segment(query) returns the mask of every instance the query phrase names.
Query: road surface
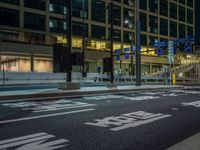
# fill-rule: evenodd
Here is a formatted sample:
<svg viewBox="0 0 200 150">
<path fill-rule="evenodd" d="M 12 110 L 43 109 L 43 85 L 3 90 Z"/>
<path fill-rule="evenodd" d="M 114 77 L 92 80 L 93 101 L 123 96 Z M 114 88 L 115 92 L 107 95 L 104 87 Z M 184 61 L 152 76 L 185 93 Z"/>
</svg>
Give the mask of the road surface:
<svg viewBox="0 0 200 150">
<path fill-rule="evenodd" d="M 133 92 L 109 94 L 100 94 L 84 96 L 77 98 L 59 98 L 51 100 L 45 99 L 41 101 L 22 101 L 0 102 L 0 150 L 75 150 L 165 150 L 200 132 L 200 89 L 173 90 L 169 90 L 153 92 L 143 92 L 133 93 Z"/>
</svg>

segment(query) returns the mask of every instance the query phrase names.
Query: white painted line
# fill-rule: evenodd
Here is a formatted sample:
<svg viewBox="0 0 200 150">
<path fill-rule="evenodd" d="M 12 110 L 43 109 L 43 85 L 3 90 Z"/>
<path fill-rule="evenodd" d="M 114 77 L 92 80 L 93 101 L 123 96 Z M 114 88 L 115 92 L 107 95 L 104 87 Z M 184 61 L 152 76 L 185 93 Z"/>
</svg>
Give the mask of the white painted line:
<svg viewBox="0 0 200 150">
<path fill-rule="evenodd" d="M 167 149 L 168 150 L 200 150 L 200 141 L 199 143 L 200 139 L 200 133 L 199 133 L 195 135 L 187 139 L 186 139 L 183 141 Z"/>
<path fill-rule="evenodd" d="M 159 114 L 150 113 L 143 111 L 136 111 L 138 112 L 133 112 L 125 114 L 121 114 L 120 116 L 111 116 L 101 119 L 95 119 L 94 122 L 87 122 L 83 124 L 99 127 L 108 128 L 110 129 L 108 130 L 114 131 L 118 131 L 126 129 L 131 128 L 137 127 L 142 125 L 151 123 L 165 118 L 171 117 L 171 115 L 165 114 L 167 115 L 163 114 L 157 113 Z"/>
<path fill-rule="evenodd" d="M 51 114 L 38 116 L 30 117 L 21 118 L 17 119 L 6 120 L 4 121 L 0 121 L 0 124 L 11 123 L 12 122 L 16 122 L 30 120 L 42 118 L 52 117 L 55 116 L 59 116 L 69 114 L 77 113 L 91 111 L 96 110 L 94 109 L 90 108 L 92 109 L 86 109 L 73 111 L 60 113 Z"/>
<path fill-rule="evenodd" d="M 114 131 L 118 131 L 123 130 L 129 128 L 137 127 L 143 125 L 150 123 L 151 123 L 158 120 L 163 119 L 170 117 L 172 116 L 170 115 L 165 115 L 161 116 L 154 118 L 146 120 L 136 122 L 124 125 L 119 127 L 111 128 L 110 130 Z"/>
<path fill-rule="evenodd" d="M 36 133 L 38 134 L 34 134 L 21 137 L 11 139 L 7 140 L 0 141 L 0 145 L 13 142 L 22 140 L 26 139 L 33 138 L 40 136 L 44 136 L 48 134 L 46 133 Z"/>
<path fill-rule="evenodd" d="M 51 140 L 49 139 L 55 138 L 55 136 L 47 133 L 38 133 L 30 135 L 29 135 L 13 138 L 1 141 L 0 142 L 0 149 L 3 150 L 11 149 L 20 150 L 54 150 L 58 149 L 62 147 L 65 147 L 69 144 L 67 144 L 69 141 L 65 139 Z"/>
<path fill-rule="evenodd" d="M 55 137 L 56 136 L 50 135 L 44 135 L 46 136 L 37 137 L 25 140 L 21 141 L 19 141 L 12 143 L 8 143 L 1 146 L 0 144 L 0 149 L 3 149 L 16 146 L 19 145 L 21 145 L 29 143 L 38 141 L 47 139 Z"/>
<path fill-rule="evenodd" d="M 79 108 L 83 107 L 87 107 L 94 106 L 94 104 L 87 104 L 85 105 L 76 106 L 68 107 L 62 107 L 49 109 L 45 110 L 41 110 L 33 111 L 35 113 L 43 112 L 54 111 L 68 109 Z"/>
</svg>

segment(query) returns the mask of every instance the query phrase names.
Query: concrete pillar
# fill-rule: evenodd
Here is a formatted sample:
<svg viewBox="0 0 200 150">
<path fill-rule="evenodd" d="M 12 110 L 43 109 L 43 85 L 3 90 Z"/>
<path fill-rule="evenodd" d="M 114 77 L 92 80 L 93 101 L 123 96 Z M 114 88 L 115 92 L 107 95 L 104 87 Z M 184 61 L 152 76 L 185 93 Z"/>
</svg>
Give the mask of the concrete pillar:
<svg viewBox="0 0 200 150">
<path fill-rule="evenodd" d="M 30 71 L 33 72 L 34 70 L 34 54 L 32 52 L 30 55 Z"/>
</svg>

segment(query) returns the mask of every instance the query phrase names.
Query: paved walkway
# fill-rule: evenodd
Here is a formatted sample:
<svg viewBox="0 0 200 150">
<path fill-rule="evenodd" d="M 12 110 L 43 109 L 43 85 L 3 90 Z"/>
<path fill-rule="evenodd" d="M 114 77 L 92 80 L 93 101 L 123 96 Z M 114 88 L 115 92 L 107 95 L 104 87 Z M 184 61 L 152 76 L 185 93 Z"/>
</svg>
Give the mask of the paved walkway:
<svg viewBox="0 0 200 150">
<path fill-rule="evenodd" d="M 139 87 L 137 86 L 126 85 L 124 86 L 118 86 L 115 88 L 109 88 L 105 86 L 99 86 L 83 87 L 82 86 L 80 90 L 70 90 L 62 91 L 64 90 L 59 90 L 56 88 L 37 89 L 24 90 L 8 91 L 0 91 L 0 96 L 5 96 L 22 95 L 39 94 L 56 93 L 67 93 L 84 92 L 106 91 L 113 90 L 132 90 L 130 89 L 136 90 L 153 89 L 170 88 L 181 87 L 183 86 L 173 86 L 155 85 L 143 85 Z"/>
</svg>

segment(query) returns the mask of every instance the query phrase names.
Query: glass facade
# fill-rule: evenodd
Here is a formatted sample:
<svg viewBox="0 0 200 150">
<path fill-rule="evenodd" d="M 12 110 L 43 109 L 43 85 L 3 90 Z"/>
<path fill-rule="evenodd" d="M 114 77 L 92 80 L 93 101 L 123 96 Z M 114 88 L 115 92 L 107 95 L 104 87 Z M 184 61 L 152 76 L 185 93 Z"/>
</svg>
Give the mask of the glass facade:
<svg viewBox="0 0 200 150">
<path fill-rule="evenodd" d="M 170 21 L 170 35 L 171 37 L 175 37 L 176 39 L 177 35 L 177 23 L 173 21 Z"/>
<path fill-rule="evenodd" d="M 82 38 L 83 35 L 83 25 L 82 23 L 73 21 L 72 26 L 72 34 L 75 36 L 81 36 Z M 84 33 L 85 33 L 85 37 L 88 37 L 88 25 L 87 24 L 83 24 L 86 26 L 84 28 L 85 32 Z"/>
<path fill-rule="evenodd" d="M 145 10 L 147 10 L 147 0 L 140 0 L 140 9 Z"/>
<path fill-rule="evenodd" d="M 11 9 L 3 8 L 0 7 L 0 18 L 1 22 L 0 20 L 0 25 L 6 26 L 19 27 L 19 11 Z"/>
<path fill-rule="evenodd" d="M 18 5 L 19 4 L 19 0 L 0 0 L 0 2 L 7 3 L 14 4 Z"/>
<path fill-rule="evenodd" d="M 73 0 L 72 3 L 72 14 L 74 17 L 83 18 L 83 15 L 86 20 L 88 17 L 88 0 Z M 84 5 L 83 3 L 84 1 Z M 83 11 L 84 9 L 84 13 Z"/>
<path fill-rule="evenodd" d="M 193 18 L 194 14 L 193 16 L 193 10 L 187 9 L 187 23 L 193 24 L 194 23 Z"/>
<path fill-rule="evenodd" d="M 18 37 L 23 35 L 23 37 L 17 39 L 26 39 L 32 37 L 40 40 L 31 40 L 32 43 L 43 44 L 66 43 L 67 24 L 66 17 L 68 9 L 67 8 L 67 0 L 22 0 L 24 1 L 16 0 L 0 0 L 0 4 L 4 4 L 0 8 L 0 20 L 1 18 L 0 24 L 3 28 L 6 26 L 12 27 L 18 33 L 14 34 Z M 173 38 L 183 38 L 194 33 L 194 18 L 195 12 L 193 8 L 194 0 L 140 0 L 141 42 L 142 48 L 145 52 L 141 54 L 146 55 L 155 56 L 155 52 L 150 53 L 153 48 L 154 42 L 157 40 L 162 41 L 166 41 Z M 85 30 L 85 36 L 88 42 L 86 42 L 86 50 L 101 50 L 103 51 L 108 50 L 108 44 L 110 41 L 110 18 L 109 11 L 107 8 L 110 1 L 107 0 L 72 0 L 72 33 L 73 37 L 72 42 L 72 47 L 75 48 L 81 49 L 82 45 L 83 27 L 82 17 L 86 18 L 84 26 Z M 113 36 L 114 42 L 114 50 L 124 47 L 129 48 L 132 41 L 132 35 L 134 44 L 135 44 L 135 0 L 113 0 L 114 7 L 113 5 L 114 12 L 113 16 L 114 26 L 114 32 Z M 19 34 L 17 28 L 24 29 L 23 34 Z M 149 65 L 145 65 L 144 69 L 148 71 Z M 22 11 L 24 16 L 18 13 Z M 95 65 L 91 63 L 87 64 L 91 66 Z M 83 12 L 83 1 L 85 6 Z M 25 9 L 20 10 L 24 5 Z M 47 14 L 49 10 L 50 14 Z M 2 34 L 1 30 L 0 34 Z"/>
<path fill-rule="evenodd" d="M 27 7 L 35 9 L 39 9 L 45 11 L 46 9 L 46 2 L 43 0 L 24 0 L 24 6 Z"/>
<path fill-rule="evenodd" d="M 186 18 L 186 12 L 184 7 L 180 6 L 179 7 L 179 21 L 185 22 Z"/>
<path fill-rule="evenodd" d="M 163 35 L 168 36 L 168 20 L 164 19 L 161 18 L 160 21 L 160 34 Z"/>
<path fill-rule="evenodd" d="M 160 0 L 160 14 L 164 16 L 168 16 L 168 0 Z"/>
<path fill-rule="evenodd" d="M 46 27 L 45 16 L 31 13 L 25 12 L 24 15 L 24 28 L 30 29 L 37 30 L 45 31 L 46 29 Z"/>
<path fill-rule="evenodd" d="M 134 23 L 134 18 L 133 20 L 134 16 L 134 11 L 126 8 L 125 7 L 123 11 L 124 23 L 124 27 L 131 27 L 129 25 L 131 24 L 133 27 Z M 126 23 L 127 20 L 129 23 Z"/>
<path fill-rule="evenodd" d="M 67 14 L 67 9 L 66 4 L 67 6 L 66 1 L 62 0 L 50 0 L 49 9 L 50 12 L 54 13 L 63 14 Z"/>
<path fill-rule="evenodd" d="M 116 30 L 116 28 L 113 32 L 113 40 L 117 42 L 121 42 L 121 31 L 120 30 Z M 111 38 L 111 33 L 109 28 L 109 41 Z"/>
<path fill-rule="evenodd" d="M 113 8 L 113 13 L 114 11 L 113 16 L 113 21 L 114 25 L 119 26 L 121 26 L 121 7 L 114 5 Z M 110 20 L 109 18 L 109 23 L 110 21 Z M 109 17 L 110 18 L 110 14 Z"/>
<path fill-rule="evenodd" d="M 126 43 L 131 43 L 131 36 L 132 38 L 131 32 L 124 31 L 124 35 L 123 33 L 124 37 L 123 35 L 123 41 Z"/>
<path fill-rule="evenodd" d="M 158 13 L 158 0 L 149 0 L 149 11 L 153 13 Z"/>
<path fill-rule="evenodd" d="M 141 26 L 141 30 L 146 32 L 147 30 L 147 15 L 144 13 L 140 13 L 140 18 Z"/>
<path fill-rule="evenodd" d="M 52 17 L 50 17 L 49 25 L 50 31 L 51 32 L 62 33 L 66 33 L 67 29 L 67 25 L 65 20 Z"/>
<path fill-rule="evenodd" d="M 171 3 L 170 4 L 170 17 L 174 19 L 177 19 L 177 4 Z"/>
<path fill-rule="evenodd" d="M 101 0 L 92 0 L 91 5 L 92 5 L 91 9 L 92 13 L 91 12 L 92 18 L 92 20 L 95 21 L 105 23 L 105 19 L 106 9 L 105 2 Z"/>
<path fill-rule="evenodd" d="M 105 39 L 105 35 L 106 31 L 105 32 L 105 27 L 98 26 L 94 25 L 91 26 L 92 38 L 99 39 Z"/>
<path fill-rule="evenodd" d="M 179 38 L 185 38 L 186 34 L 185 36 L 186 32 L 186 26 L 183 24 L 179 24 Z"/>
<path fill-rule="evenodd" d="M 153 33 L 158 34 L 158 17 L 150 15 L 149 18 L 149 32 Z"/>
</svg>

